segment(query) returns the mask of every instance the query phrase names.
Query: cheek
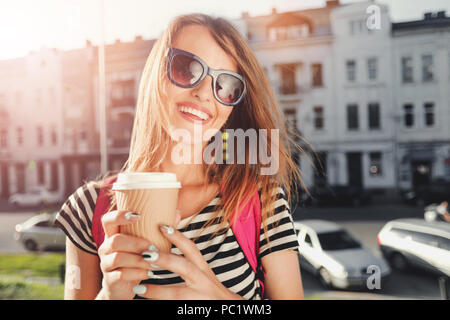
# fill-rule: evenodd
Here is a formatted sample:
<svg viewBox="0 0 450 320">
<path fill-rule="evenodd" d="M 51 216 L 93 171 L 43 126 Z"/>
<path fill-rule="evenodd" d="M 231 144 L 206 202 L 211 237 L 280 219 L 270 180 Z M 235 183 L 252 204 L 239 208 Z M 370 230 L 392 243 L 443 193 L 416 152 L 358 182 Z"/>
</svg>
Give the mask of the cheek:
<svg viewBox="0 0 450 320">
<path fill-rule="evenodd" d="M 233 110 L 232 107 L 221 106 L 219 107 L 218 120 L 217 118 L 219 128 L 223 126 L 228 119 L 231 114 L 232 110 Z"/>
</svg>

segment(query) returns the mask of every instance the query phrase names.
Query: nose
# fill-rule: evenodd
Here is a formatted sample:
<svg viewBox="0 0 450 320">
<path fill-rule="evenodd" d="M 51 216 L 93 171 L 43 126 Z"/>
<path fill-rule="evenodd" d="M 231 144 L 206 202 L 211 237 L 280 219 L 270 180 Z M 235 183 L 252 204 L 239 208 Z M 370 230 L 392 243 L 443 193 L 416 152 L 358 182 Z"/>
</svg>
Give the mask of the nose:
<svg viewBox="0 0 450 320">
<path fill-rule="evenodd" d="M 209 101 L 211 100 L 213 96 L 212 87 L 212 77 L 208 74 L 197 86 L 191 89 L 194 96 L 198 98 L 202 101 Z"/>
</svg>

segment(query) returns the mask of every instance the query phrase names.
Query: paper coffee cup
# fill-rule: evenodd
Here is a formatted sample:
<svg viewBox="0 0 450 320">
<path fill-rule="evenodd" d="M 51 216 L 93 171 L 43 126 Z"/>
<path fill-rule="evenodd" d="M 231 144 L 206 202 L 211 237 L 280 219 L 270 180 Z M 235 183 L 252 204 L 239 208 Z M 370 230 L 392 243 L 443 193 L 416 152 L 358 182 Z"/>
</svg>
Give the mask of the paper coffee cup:
<svg viewBox="0 0 450 320">
<path fill-rule="evenodd" d="M 178 192 L 181 187 L 181 183 L 177 181 L 175 173 L 153 172 L 126 172 L 124 173 L 119 173 L 118 177 L 112 188 L 115 192 L 118 210 L 125 210 L 137 213 L 141 216 L 141 219 L 134 223 L 120 227 L 120 232 L 149 240 L 159 250 L 165 252 L 170 252 L 171 244 L 161 233 L 159 229 L 160 225 L 167 225 L 175 227 L 176 209 L 178 198 Z"/>
</svg>

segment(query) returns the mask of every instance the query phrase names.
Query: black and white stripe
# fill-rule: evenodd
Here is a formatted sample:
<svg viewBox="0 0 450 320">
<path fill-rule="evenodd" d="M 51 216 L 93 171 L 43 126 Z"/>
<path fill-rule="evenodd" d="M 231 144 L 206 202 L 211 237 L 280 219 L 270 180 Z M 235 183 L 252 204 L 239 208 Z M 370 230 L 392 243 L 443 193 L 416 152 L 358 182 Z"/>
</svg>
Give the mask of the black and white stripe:
<svg viewBox="0 0 450 320">
<path fill-rule="evenodd" d="M 235 237 L 231 228 L 225 229 L 212 237 L 218 225 L 222 222 L 222 218 L 215 218 L 214 206 L 220 204 L 221 198 L 218 194 L 201 212 L 193 217 L 186 218 L 181 221 L 177 229 L 190 239 L 194 240 L 198 248 L 219 280 L 229 289 L 247 299 L 261 299 L 259 292 L 260 285 L 240 246 Z M 91 229 L 93 212 L 99 191 L 91 184 L 86 184 L 75 191 L 68 199 L 59 212 L 56 218 L 57 223 L 76 246 L 82 250 L 92 254 L 97 254 L 97 248 L 93 239 Z M 275 215 L 267 221 L 270 246 L 262 225 L 260 235 L 260 256 L 262 257 L 272 252 L 286 249 L 297 250 L 298 245 L 288 204 L 282 188 L 276 188 L 277 198 L 273 205 L 275 209 Z M 167 270 L 157 270 L 153 272 L 160 277 L 157 279 L 149 279 L 142 282 L 164 285 L 184 282 L 179 276 Z M 210 219 L 214 219 L 213 223 L 199 234 L 200 230 Z M 171 252 L 178 255 L 182 254 L 178 248 L 172 247 Z"/>
</svg>

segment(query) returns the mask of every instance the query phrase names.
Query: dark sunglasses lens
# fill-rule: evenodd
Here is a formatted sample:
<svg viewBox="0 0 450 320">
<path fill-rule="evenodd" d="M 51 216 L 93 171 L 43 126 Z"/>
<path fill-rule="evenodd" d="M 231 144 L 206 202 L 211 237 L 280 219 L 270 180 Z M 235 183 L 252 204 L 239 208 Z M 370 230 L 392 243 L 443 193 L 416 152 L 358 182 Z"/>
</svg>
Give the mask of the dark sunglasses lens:
<svg viewBox="0 0 450 320">
<path fill-rule="evenodd" d="M 196 60 L 191 57 L 182 54 L 178 54 L 173 57 L 170 68 L 171 76 L 172 80 L 178 84 L 184 86 L 190 86 L 199 80 L 203 73 L 203 68 L 201 64 Z"/>
<path fill-rule="evenodd" d="M 219 99 L 223 102 L 228 103 L 233 103 L 237 102 L 243 93 L 244 87 L 243 81 L 238 78 L 229 74 L 222 73 L 217 77 L 216 88 L 216 94 Z"/>
</svg>

